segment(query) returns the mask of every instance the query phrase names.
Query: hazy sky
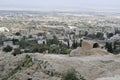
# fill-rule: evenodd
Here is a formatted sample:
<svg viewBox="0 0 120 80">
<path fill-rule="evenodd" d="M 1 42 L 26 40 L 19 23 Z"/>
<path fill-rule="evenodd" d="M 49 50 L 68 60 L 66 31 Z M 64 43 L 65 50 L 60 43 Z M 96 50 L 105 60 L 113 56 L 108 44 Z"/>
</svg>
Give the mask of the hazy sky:
<svg viewBox="0 0 120 80">
<path fill-rule="evenodd" d="M 22 9 L 20 8 L 33 9 L 84 9 L 82 10 L 87 9 L 85 10 L 90 9 L 105 10 L 112 9 L 119 10 L 120 12 L 120 0 L 0 0 L 0 9 L 5 9 L 5 8 L 7 9 L 18 8 Z"/>
</svg>

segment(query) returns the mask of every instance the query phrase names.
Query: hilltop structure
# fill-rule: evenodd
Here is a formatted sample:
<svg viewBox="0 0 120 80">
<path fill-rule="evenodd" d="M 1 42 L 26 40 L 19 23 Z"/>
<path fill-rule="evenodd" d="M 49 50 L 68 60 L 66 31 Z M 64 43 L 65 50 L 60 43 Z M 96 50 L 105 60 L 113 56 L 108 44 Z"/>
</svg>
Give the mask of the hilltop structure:
<svg viewBox="0 0 120 80">
<path fill-rule="evenodd" d="M 83 42 L 82 40 L 81 47 L 78 47 L 78 48 L 71 51 L 70 56 L 84 56 L 97 55 L 106 55 L 109 53 L 104 49 L 102 49 L 103 47 L 104 46 L 96 42 L 87 40 L 84 40 Z"/>
</svg>

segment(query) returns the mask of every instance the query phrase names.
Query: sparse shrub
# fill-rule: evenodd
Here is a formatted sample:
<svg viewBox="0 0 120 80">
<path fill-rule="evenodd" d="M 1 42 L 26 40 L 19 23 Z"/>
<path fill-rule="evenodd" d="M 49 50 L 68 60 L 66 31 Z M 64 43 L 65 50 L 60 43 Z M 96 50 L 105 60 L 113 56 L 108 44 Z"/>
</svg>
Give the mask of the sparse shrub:
<svg viewBox="0 0 120 80">
<path fill-rule="evenodd" d="M 20 39 L 19 45 L 21 49 L 25 49 L 27 47 L 28 43 L 26 40 L 22 39 L 21 41 Z"/>
<path fill-rule="evenodd" d="M 63 80 L 86 80 L 82 77 L 80 76 L 82 75 L 78 75 L 76 70 L 72 68 L 73 69 L 68 70 L 67 72 L 63 74 L 62 79 Z"/>
<path fill-rule="evenodd" d="M 43 45 L 39 47 L 38 52 L 42 53 L 47 50 L 49 50 L 49 47 L 47 45 Z"/>
<path fill-rule="evenodd" d="M 80 46 L 80 42 L 79 44 L 76 40 L 73 40 L 72 48 L 75 49 L 79 46 Z"/>
<path fill-rule="evenodd" d="M 58 45 L 60 43 L 57 37 L 55 36 L 53 36 L 53 39 L 51 39 L 47 40 L 47 45 L 55 44 Z"/>
<path fill-rule="evenodd" d="M 112 43 L 108 43 L 107 51 L 111 53 L 113 53 Z"/>
<path fill-rule="evenodd" d="M 0 38 L 0 47 L 3 43 L 3 42 Z"/>
<path fill-rule="evenodd" d="M 4 47 L 3 50 L 5 52 L 10 52 L 14 49 L 12 47 L 8 45 L 9 46 Z"/>
<path fill-rule="evenodd" d="M 32 57 L 30 55 L 26 55 L 24 60 L 23 61 L 21 65 L 23 66 L 21 67 L 30 67 L 32 65 L 30 64 L 32 61 Z"/>
<path fill-rule="evenodd" d="M 112 33 L 108 33 L 107 36 L 109 38 L 113 37 L 114 34 Z"/>
<path fill-rule="evenodd" d="M 58 54 L 59 52 L 59 47 L 56 45 L 54 44 L 49 47 L 50 48 L 49 51 L 50 53 L 54 53 Z"/>
<path fill-rule="evenodd" d="M 32 78 L 28 78 L 27 80 L 32 80 Z"/>
<path fill-rule="evenodd" d="M 65 48 L 66 47 L 62 47 L 60 53 L 61 54 L 69 54 L 70 53 L 69 49 Z"/>
<path fill-rule="evenodd" d="M 14 45 L 15 45 L 19 44 L 19 40 L 17 39 L 12 39 Z"/>
<path fill-rule="evenodd" d="M 15 56 L 17 56 L 15 55 L 21 54 L 21 50 L 18 48 L 14 49 L 14 52 L 11 54 Z"/>
<path fill-rule="evenodd" d="M 104 39 L 103 35 L 105 35 L 101 32 L 97 32 L 96 37 L 97 38 L 101 40 L 103 40 Z"/>
<path fill-rule="evenodd" d="M 20 36 L 22 34 L 20 32 L 16 32 L 15 34 L 16 36 Z"/>
</svg>

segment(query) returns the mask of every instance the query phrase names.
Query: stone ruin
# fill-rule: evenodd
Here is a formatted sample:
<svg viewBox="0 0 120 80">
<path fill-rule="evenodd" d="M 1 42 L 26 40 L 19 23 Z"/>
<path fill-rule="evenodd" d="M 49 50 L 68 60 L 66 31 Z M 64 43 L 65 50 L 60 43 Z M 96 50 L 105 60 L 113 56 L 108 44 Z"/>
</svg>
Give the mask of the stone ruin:
<svg viewBox="0 0 120 80">
<path fill-rule="evenodd" d="M 108 53 L 106 50 L 101 48 L 103 46 L 101 44 L 97 43 L 98 42 L 84 40 L 84 41 L 81 42 L 81 47 L 78 47 L 78 48 L 71 51 L 70 56 L 84 56 L 97 55 L 107 55 Z"/>
</svg>

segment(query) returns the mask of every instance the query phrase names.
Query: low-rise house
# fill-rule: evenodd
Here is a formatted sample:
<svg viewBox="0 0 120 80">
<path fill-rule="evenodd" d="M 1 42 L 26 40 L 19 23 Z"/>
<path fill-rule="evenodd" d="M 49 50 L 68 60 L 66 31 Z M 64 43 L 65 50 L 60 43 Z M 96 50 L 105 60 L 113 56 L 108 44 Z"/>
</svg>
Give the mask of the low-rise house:
<svg viewBox="0 0 120 80">
<path fill-rule="evenodd" d="M 39 45 L 44 43 L 45 45 L 47 43 L 46 39 L 41 39 L 43 40 L 38 40 L 37 42 Z"/>
<path fill-rule="evenodd" d="M 9 32 L 10 30 L 6 27 L 0 27 L 0 32 Z"/>
<path fill-rule="evenodd" d="M 18 36 L 14 35 L 13 38 L 16 39 L 21 40 L 22 38 L 22 36 Z"/>
<path fill-rule="evenodd" d="M 37 34 L 38 38 L 39 39 L 45 39 L 45 33 L 39 33 Z"/>
<path fill-rule="evenodd" d="M 30 35 L 33 37 L 31 38 L 38 39 L 38 36 L 36 35 Z"/>
<path fill-rule="evenodd" d="M 13 35 L 6 35 L 6 38 L 9 39 L 13 39 L 14 38 Z"/>
<path fill-rule="evenodd" d="M 69 47 L 72 47 L 73 41 L 72 40 L 65 40 L 63 39 L 58 41 L 62 42 L 62 44 L 68 45 L 68 41 L 69 41 Z"/>
<path fill-rule="evenodd" d="M 44 36 L 38 36 L 38 39 L 42 39 L 41 40 L 45 38 Z"/>
<path fill-rule="evenodd" d="M 67 41 L 63 39 L 60 39 L 62 40 L 58 40 L 63 44 L 68 45 L 68 41 Z"/>
<path fill-rule="evenodd" d="M 13 42 L 14 41 L 8 40 L 7 41 L 3 41 L 3 47 L 10 46 L 14 48 L 15 50 L 15 48 L 19 48 L 19 45 L 14 45 Z"/>
<path fill-rule="evenodd" d="M 109 39 L 111 40 L 120 40 L 120 35 L 118 34 L 114 35 L 114 36 Z"/>
<path fill-rule="evenodd" d="M 9 38 L 10 40 L 14 39 L 18 39 L 18 40 L 22 39 L 22 36 L 12 35 L 8 35 L 6 36 L 8 40 Z"/>
<path fill-rule="evenodd" d="M 38 36 L 37 38 L 37 35 L 29 35 L 29 37 L 25 39 L 30 40 L 37 40 Z"/>
<path fill-rule="evenodd" d="M 12 46 L 13 45 L 13 41 L 12 41 L 8 40 L 10 41 L 5 41 L 3 42 L 3 46 L 9 46 L 7 45 Z"/>
<path fill-rule="evenodd" d="M 46 38 L 49 39 L 53 39 L 53 35 L 51 34 L 46 34 Z"/>
</svg>

